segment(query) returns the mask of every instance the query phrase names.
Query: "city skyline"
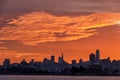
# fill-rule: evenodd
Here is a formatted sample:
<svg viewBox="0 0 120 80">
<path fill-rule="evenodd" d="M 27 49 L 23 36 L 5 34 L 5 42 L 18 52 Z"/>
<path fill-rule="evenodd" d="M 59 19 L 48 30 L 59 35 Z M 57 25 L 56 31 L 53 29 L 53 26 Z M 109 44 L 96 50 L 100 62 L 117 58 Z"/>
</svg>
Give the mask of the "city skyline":
<svg viewBox="0 0 120 80">
<path fill-rule="evenodd" d="M 3 61 L 3 65 L 0 65 L 0 74 L 5 74 L 10 75 L 8 74 L 15 75 L 77 75 L 79 76 L 88 75 L 86 76 L 91 75 L 97 76 L 100 75 L 105 75 L 103 76 L 108 75 L 106 76 L 111 75 L 111 76 L 114 75 L 119 76 L 120 74 L 119 75 L 120 69 L 120 60 L 111 60 L 110 57 L 104 58 L 106 59 L 101 59 L 100 56 L 101 55 L 99 50 L 97 49 L 94 55 L 93 53 L 89 54 L 89 60 L 87 61 L 83 61 L 81 58 L 78 63 L 75 59 L 70 61 L 72 62 L 70 63 L 66 62 L 65 58 L 64 60 L 64 56 L 63 52 L 57 59 L 58 59 L 57 63 L 55 60 L 55 56 L 53 55 L 50 56 L 50 59 L 46 58 L 45 57 L 43 61 L 39 61 L 37 62 L 33 60 L 35 59 L 31 59 L 31 61 L 30 62 L 26 62 L 26 60 L 24 59 L 19 63 L 12 63 L 11 64 L 10 59 L 6 59 Z"/>
<path fill-rule="evenodd" d="M 19 63 L 25 62 L 26 63 L 36 62 L 45 63 L 49 63 L 50 61 L 50 65 L 52 63 L 61 63 L 59 64 L 64 63 L 71 64 L 76 63 L 74 64 L 79 64 L 83 62 L 97 63 L 100 63 L 100 60 L 104 60 L 105 59 L 111 61 L 109 62 L 115 61 L 115 59 L 113 60 L 112 61 L 108 55 L 106 58 L 102 58 L 100 57 L 101 55 L 99 48 L 98 50 L 97 48 L 95 53 L 90 53 L 88 56 L 88 60 L 86 60 L 86 61 L 81 58 L 79 58 L 79 60 L 74 59 L 76 58 L 72 59 L 71 58 L 71 62 L 67 62 L 64 57 L 64 55 L 62 52 L 60 57 L 59 55 L 56 59 L 55 55 L 52 55 L 47 58 L 45 56 L 45 59 L 44 57 L 42 61 L 38 60 L 40 61 L 35 61 L 35 59 L 31 59 L 30 61 L 26 61 L 26 59 L 24 58 L 19 62 L 13 62 L 11 63 L 10 59 L 8 58 L 4 59 L 3 64 L 2 64 L 3 66 L 6 60 L 9 64 Z M 120 61 L 120 60 L 116 60 L 116 61 Z"/>
<path fill-rule="evenodd" d="M 81 58 L 85 61 L 89 60 L 88 57 L 89 53 L 90 53 L 96 49 L 100 49 L 101 51 L 101 58 L 105 58 L 109 56 L 112 60 L 117 59 L 115 60 L 120 60 L 120 0 L 1 0 L 0 3 L 0 64 L 2 64 L 3 60 L 7 58 L 10 58 L 11 62 L 20 62 L 24 57 L 28 63 L 31 59 L 35 59 L 35 61 L 42 61 L 43 57 L 49 58 L 50 55 L 54 55 L 57 57 L 59 57 L 63 51 L 65 58 L 65 60 L 70 63 L 72 58 L 72 60 L 76 59 L 78 62 L 79 58 Z"/>
</svg>

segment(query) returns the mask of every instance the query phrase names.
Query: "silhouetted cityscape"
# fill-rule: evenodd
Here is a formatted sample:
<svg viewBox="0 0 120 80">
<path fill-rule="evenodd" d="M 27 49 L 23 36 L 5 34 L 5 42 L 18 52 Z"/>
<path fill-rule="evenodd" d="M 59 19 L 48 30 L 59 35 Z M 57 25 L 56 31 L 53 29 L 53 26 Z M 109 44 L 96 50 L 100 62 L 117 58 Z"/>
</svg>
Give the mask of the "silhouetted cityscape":
<svg viewBox="0 0 120 80">
<path fill-rule="evenodd" d="M 63 54 L 59 57 L 58 58 L 58 62 L 55 62 L 55 56 L 53 55 L 51 55 L 50 59 L 44 58 L 45 59 L 41 62 L 35 62 L 33 58 L 28 64 L 24 58 L 20 63 L 12 63 L 11 65 L 10 60 L 11 59 L 6 59 L 3 61 L 3 65 L 0 66 L 0 74 L 4 74 L 17 75 L 120 75 L 120 60 L 110 60 L 110 57 L 109 57 L 105 59 L 101 59 L 100 56 L 100 52 L 98 48 L 95 53 L 96 54 L 92 53 L 89 56 L 89 60 L 87 61 L 83 61 L 81 58 L 77 64 L 77 61 L 72 59 L 71 64 L 66 62 L 64 58 L 64 54 L 62 53 Z"/>
</svg>

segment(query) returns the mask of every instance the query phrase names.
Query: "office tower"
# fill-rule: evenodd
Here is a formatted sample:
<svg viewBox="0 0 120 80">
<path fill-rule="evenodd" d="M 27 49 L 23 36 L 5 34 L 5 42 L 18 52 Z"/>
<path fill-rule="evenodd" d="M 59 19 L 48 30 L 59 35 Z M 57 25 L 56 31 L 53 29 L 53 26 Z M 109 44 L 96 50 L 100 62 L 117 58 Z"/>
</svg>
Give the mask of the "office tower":
<svg viewBox="0 0 120 80">
<path fill-rule="evenodd" d="M 25 59 L 23 59 L 20 64 L 24 65 L 28 64 L 27 63 Z"/>
<path fill-rule="evenodd" d="M 95 63 L 95 56 L 92 52 L 89 56 L 89 61 L 93 63 L 94 61 Z"/>
<path fill-rule="evenodd" d="M 63 63 L 62 57 L 59 57 L 58 59 L 58 63 Z"/>
<path fill-rule="evenodd" d="M 64 63 L 64 57 L 63 52 L 62 54 L 58 59 L 58 63 Z"/>
<path fill-rule="evenodd" d="M 62 52 L 62 56 L 61 54 L 62 58 L 63 62 L 64 60 L 64 56 Z"/>
<path fill-rule="evenodd" d="M 30 64 L 33 65 L 35 63 L 33 58 L 32 60 L 31 58 Z"/>
<path fill-rule="evenodd" d="M 72 60 L 72 65 L 76 65 L 76 60 Z"/>
<path fill-rule="evenodd" d="M 43 63 L 47 64 L 49 61 L 47 58 L 44 58 Z"/>
<path fill-rule="evenodd" d="M 5 59 L 3 62 L 3 66 L 8 67 L 10 64 L 10 59 Z"/>
<path fill-rule="evenodd" d="M 83 63 L 83 60 L 81 58 L 79 61 L 79 64 Z"/>
<path fill-rule="evenodd" d="M 99 62 L 100 58 L 100 53 L 98 48 L 96 51 L 96 62 Z"/>
<path fill-rule="evenodd" d="M 51 62 L 54 63 L 55 61 L 55 56 L 52 55 L 51 58 Z"/>
</svg>

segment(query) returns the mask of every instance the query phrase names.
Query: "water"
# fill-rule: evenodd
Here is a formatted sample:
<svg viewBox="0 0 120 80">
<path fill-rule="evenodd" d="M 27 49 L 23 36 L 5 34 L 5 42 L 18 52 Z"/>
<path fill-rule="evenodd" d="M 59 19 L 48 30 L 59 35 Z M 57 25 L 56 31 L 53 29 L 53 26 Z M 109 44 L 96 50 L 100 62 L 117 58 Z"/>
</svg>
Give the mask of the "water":
<svg viewBox="0 0 120 80">
<path fill-rule="evenodd" d="M 13 76 L 5 75 L 1 75 L 0 78 L 0 80 L 120 80 L 120 77 L 110 77 L 108 76 L 109 77 L 105 77 L 103 76 L 104 77 L 98 76 Z"/>
</svg>

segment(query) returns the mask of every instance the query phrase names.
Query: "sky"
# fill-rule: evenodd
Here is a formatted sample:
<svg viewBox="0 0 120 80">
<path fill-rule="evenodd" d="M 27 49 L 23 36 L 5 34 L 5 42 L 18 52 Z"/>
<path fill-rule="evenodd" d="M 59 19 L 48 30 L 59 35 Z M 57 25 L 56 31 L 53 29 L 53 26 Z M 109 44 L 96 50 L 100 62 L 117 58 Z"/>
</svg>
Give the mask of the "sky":
<svg viewBox="0 0 120 80">
<path fill-rule="evenodd" d="M 15 62 L 19 62 L 23 59 L 25 58 L 28 62 L 32 59 L 35 59 L 35 61 L 42 61 L 44 57 L 48 58 L 52 55 L 56 55 L 56 62 L 59 55 L 60 57 L 63 52 L 64 54 L 65 60 L 70 63 L 72 59 L 76 59 L 77 61 L 82 58 L 86 62 L 89 58 L 89 54 L 91 53 L 95 53 L 95 49 L 99 49 L 101 54 L 101 59 L 109 57 L 110 57 L 112 61 L 114 59 L 119 60 L 120 58 L 120 48 L 119 50 L 120 44 L 120 0 L 1 0 L 0 3 L 0 64 L 2 64 L 3 60 L 10 57 L 11 63 Z"/>
</svg>

